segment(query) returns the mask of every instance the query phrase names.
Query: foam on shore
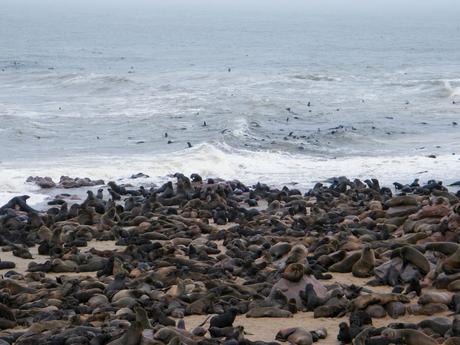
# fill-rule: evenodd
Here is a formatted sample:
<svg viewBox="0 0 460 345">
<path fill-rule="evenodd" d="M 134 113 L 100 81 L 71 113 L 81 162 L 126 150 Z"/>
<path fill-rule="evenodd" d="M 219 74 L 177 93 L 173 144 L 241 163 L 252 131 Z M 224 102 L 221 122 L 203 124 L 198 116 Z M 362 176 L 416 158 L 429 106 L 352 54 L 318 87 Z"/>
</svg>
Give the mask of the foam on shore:
<svg viewBox="0 0 460 345">
<path fill-rule="evenodd" d="M 460 161 L 457 155 L 445 155 L 432 158 L 423 156 L 363 157 L 346 157 L 333 159 L 266 151 L 235 150 L 223 145 L 202 144 L 189 149 L 167 154 L 108 157 L 92 157 L 64 160 L 57 162 L 51 162 L 4 164 L 0 174 L 0 205 L 6 202 L 15 195 L 27 194 L 32 196 L 28 203 L 32 205 L 42 203 L 50 193 L 50 191 L 25 182 L 28 176 L 50 176 L 57 182 L 61 175 L 84 177 L 95 179 L 113 180 L 135 184 L 160 184 L 179 171 L 187 175 L 197 173 L 205 177 L 220 177 L 226 179 L 237 179 L 247 184 L 254 184 L 260 181 L 276 186 L 290 185 L 305 190 L 330 177 L 346 175 L 351 178 L 378 178 L 383 184 L 390 185 L 395 181 L 407 183 L 418 177 L 422 182 L 433 178 L 441 180 L 448 184 L 460 179 L 454 172 L 460 171 Z M 147 174 L 151 177 L 133 180 L 129 176 L 139 172 Z M 69 194 L 80 193 L 74 190 L 68 190 Z"/>
</svg>

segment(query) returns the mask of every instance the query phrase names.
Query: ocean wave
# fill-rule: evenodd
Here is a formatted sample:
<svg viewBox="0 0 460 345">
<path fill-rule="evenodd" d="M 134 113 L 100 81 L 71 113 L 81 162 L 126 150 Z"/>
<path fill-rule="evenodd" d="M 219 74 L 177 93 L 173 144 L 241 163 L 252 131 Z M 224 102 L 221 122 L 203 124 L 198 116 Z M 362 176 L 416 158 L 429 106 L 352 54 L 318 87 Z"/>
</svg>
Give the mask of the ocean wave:
<svg viewBox="0 0 460 345">
<path fill-rule="evenodd" d="M 104 89 L 113 89 L 135 83 L 132 79 L 124 76 L 110 75 L 91 73 L 68 73 L 64 74 L 52 73 L 47 73 L 46 75 L 42 75 L 36 78 L 36 85 L 44 87 L 51 87 L 67 89 L 72 89 L 74 88 L 91 90 Z"/>
<path fill-rule="evenodd" d="M 57 180 L 62 175 L 96 178 L 135 183 L 139 181 L 128 179 L 132 174 L 142 172 L 151 176 L 141 182 L 161 184 L 178 171 L 188 175 L 196 172 L 204 177 L 220 177 L 226 179 L 238 179 L 247 184 L 254 184 L 260 181 L 279 187 L 292 184 L 304 189 L 311 187 L 315 183 L 334 176 L 345 175 L 349 177 L 365 178 L 374 177 L 378 178 L 385 184 L 390 184 L 394 181 L 410 182 L 415 176 L 423 179 L 438 178 L 448 182 L 455 178 L 452 174 L 460 163 L 457 157 L 452 155 L 438 156 L 436 160 L 423 156 L 391 156 L 369 157 L 360 156 L 329 159 L 302 154 L 290 154 L 278 151 L 259 151 L 236 149 L 225 144 L 214 144 L 204 143 L 185 150 L 153 155 L 144 155 L 93 157 L 81 157 L 62 161 L 58 163 L 36 162 L 27 167 L 19 167 L 13 165 L 4 168 L 0 177 L 0 203 L 5 203 L 11 196 L 19 194 L 29 194 L 33 196 L 31 203 L 42 201 L 45 197 L 44 191 L 24 182 L 28 176 L 49 176 Z"/>
<path fill-rule="evenodd" d="M 451 98 L 458 97 L 460 96 L 460 87 L 458 86 L 452 86 L 451 81 L 449 80 L 443 80 L 442 83 L 443 87 L 442 91 L 446 96 Z"/>
<path fill-rule="evenodd" d="M 405 89 L 411 90 L 417 92 L 422 92 L 432 94 L 436 94 L 441 97 L 451 98 L 460 96 L 460 86 L 453 85 L 453 83 L 459 83 L 460 79 L 423 79 L 421 80 L 413 80 L 393 81 L 385 83 L 386 86 L 393 87 L 399 87 Z"/>
<path fill-rule="evenodd" d="M 337 81 L 341 81 L 341 78 L 338 78 L 325 75 L 317 74 L 294 74 L 296 75 L 292 75 L 291 78 L 296 79 L 304 80 L 317 81 L 326 81 L 330 82 Z"/>
</svg>

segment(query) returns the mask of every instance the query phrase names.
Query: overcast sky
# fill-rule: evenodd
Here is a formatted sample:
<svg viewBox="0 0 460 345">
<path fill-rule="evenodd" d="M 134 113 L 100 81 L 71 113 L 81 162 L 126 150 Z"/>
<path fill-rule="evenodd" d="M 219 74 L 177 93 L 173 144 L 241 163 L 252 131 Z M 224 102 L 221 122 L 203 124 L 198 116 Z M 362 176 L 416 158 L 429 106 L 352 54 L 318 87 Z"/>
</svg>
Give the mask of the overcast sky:
<svg viewBox="0 0 460 345">
<path fill-rule="evenodd" d="M 223 14 L 242 13 L 263 17 L 267 14 L 280 13 L 297 15 L 343 15 L 349 18 L 365 16 L 388 18 L 396 17 L 400 20 L 405 18 L 426 17 L 450 22 L 460 20 L 460 0 L 0 0 L 0 21 L 3 13 L 7 13 L 13 11 L 19 15 L 26 13 L 35 17 L 42 16 L 43 11 L 60 10 L 66 10 L 79 9 L 85 12 L 89 11 L 103 15 L 109 15 L 113 13 L 129 13 L 133 15 L 151 10 L 158 12 L 164 9 L 181 16 L 190 12 L 205 12 L 212 11 L 217 15 Z"/>
</svg>

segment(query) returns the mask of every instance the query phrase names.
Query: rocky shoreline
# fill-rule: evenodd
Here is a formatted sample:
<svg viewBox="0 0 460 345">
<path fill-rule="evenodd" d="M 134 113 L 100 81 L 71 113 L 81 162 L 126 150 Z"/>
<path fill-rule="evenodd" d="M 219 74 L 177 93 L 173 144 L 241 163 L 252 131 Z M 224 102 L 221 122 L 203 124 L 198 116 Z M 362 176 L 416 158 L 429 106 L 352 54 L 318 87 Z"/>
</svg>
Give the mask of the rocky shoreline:
<svg viewBox="0 0 460 345">
<path fill-rule="evenodd" d="M 363 181 L 335 178 L 304 193 L 292 188 L 277 189 L 263 184 L 247 186 L 238 181 L 228 181 L 175 174 L 175 179 L 159 187 L 135 187 L 66 177 L 59 185 L 45 178 L 35 177 L 29 181 L 51 188 L 66 188 L 70 185 L 96 187 L 88 191 L 86 200 L 78 204 L 72 197 L 57 197 L 42 212 L 27 205 L 27 196 L 18 196 L 0 208 L 0 274 L 0 344 L 88 344 L 92 345 L 183 344 L 262 344 L 287 342 L 298 345 L 350 343 L 359 344 L 460 344 L 460 247 L 460 192 L 447 189 L 440 181 L 405 184 L 395 183 L 394 188 L 382 187 L 376 179 Z"/>
</svg>

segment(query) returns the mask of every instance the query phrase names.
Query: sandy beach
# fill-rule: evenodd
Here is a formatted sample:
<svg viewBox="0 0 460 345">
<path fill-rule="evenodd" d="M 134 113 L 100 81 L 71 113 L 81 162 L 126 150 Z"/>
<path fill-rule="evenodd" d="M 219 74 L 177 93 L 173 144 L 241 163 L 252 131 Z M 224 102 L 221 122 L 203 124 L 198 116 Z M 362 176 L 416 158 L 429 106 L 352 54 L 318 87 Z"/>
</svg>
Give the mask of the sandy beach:
<svg viewBox="0 0 460 345">
<path fill-rule="evenodd" d="M 196 177 L 194 183 L 179 173 L 176 181 L 161 186 L 151 195 L 141 188 L 108 184 L 123 196 L 119 203 L 97 198 L 91 191 L 80 206 L 45 206 L 41 213 L 35 214 L 21 198 L 11 200 L 7 208 L 3 207 L 1 262 L 12 262 L 16 267 L 2 269 L 3 282 L 0 290 L 7 294 L 3 330 L 0 336 L 20 344 L 35 339 L 59 339 L 51 320 L 60 320 L 59 325 L 72 335 L 80 324 L 105 329 L 108 334 L 101 343 L 129 336 L 139 322 L 144 326 L 136 330 L 137 344 L 146 344 L 156 339 L 167 343 L 176 335 L 182 342 L 229 341 L 234 336 L 240 341 L 262 343 L 278 341 L 299 345 L 296 340 L 276 338 L 279 330 L 291 328 L 307 333 L 325 329 L 328 335 L 316 340 L 324 344 L 340 344 L 339 324 L 351 322 L 352 315 L 359 311 L 369 315 L 376 334 L 368 336 L 371 342 L 378 338 L 383 329 L 392 324 L 417 325 L 430 319 L 454 322 L 453 314 L 456 276 L 446 268 L 439 272 L 456 254 L 457 243 L 445 244 L 456 235 L 460 218 L 457 212 L 458 196 L 438 183 L 411 186 L 411 194 L 395 195 L 375 180 L 364 183 L 343 178 L 332 181 L 331 186 L 318 185 L 303 196 L 295 189 L 274 190 L 264 185 L 247 187 L 236 181 L 203 181 Z M 215 329 L 211 316 L 228 313 L 231 305 L 238 311 L 232 324 L 235 334 L 216 338 L 205 331 Z M 388 300 L 399 303 L 403 315 L 389 317 Z M 24 246 L 16 235 L 25 231 L 36 243 L 31 247 Z M 354 256 L 358 256 L 342 274 L 334 269 Z M 419 329 L 440 341 L 448 336 L 425 328 Z M 317 295 L 318 302 L 310 301 L 309 283 Z M 358 276 L 357 264 L 366 269 L 366 277 Z M 257 314 L 260 308 L 271 316 L 248 317 Z M 69 283 L 75 293 L 62 295 Z M 142 318 L 139 310 L 145 310 L 150 320 Z M 97 339 L 86 332 L 83 339 Z M 76 218 L 67 213 L 77 208 Z M 68 305 L 73 297 L 77 298 L 77 304 Z M 64 205 L 76 199 L 64 198 Z M 309 303 L 316 303 L 312 310 L 307 310 Z M 362 332 L 369 326 L 359 325 Z M 357 260 L 367 255 L 368 261 Z M 360 204 L 352 198 L 361 197 Z M 64 307 L 61 314 L 56 306 Z"/>
</svg>

